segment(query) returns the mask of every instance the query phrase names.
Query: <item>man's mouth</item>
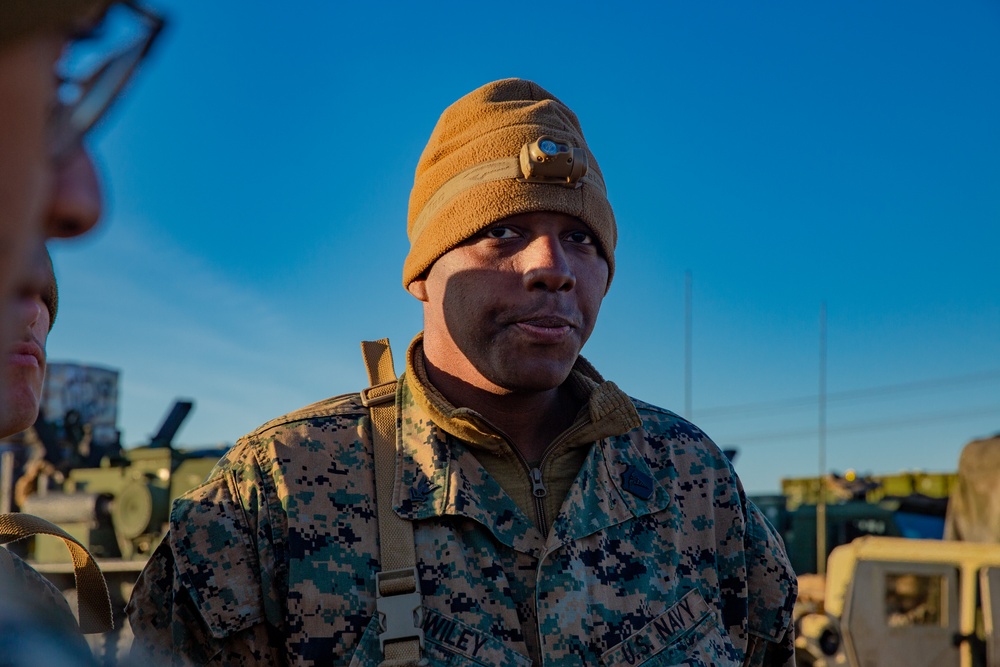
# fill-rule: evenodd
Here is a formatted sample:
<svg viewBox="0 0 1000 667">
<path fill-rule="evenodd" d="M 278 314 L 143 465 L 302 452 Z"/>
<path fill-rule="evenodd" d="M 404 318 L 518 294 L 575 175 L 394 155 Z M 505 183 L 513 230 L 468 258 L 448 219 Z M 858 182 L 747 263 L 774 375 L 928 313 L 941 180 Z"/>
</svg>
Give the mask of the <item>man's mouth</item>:
<svg viewBox="0 0 1000 667">
<path fill-rule="evenodd" d="M 539 316 L 520 319 L 517 323 L 534 327 L 554 329 L 572 328 L 576 325 L 569 320 L 558 316 Z"/>
<path fill-rule="evenodd" d="M 41 368 L 45 361 L 45 356 L 40 346 L 32 342 L 21 342 L 16 345 L 10 350 L 9 357 L 9 364 L 19 366 L 32 366 Z"/>
<path fill-rule="evenodd" d="M 572 320 L 560 316 L 550 315 L 540 315 L 517 318 L 512 325 L 531 341 L 544 345 L 551 344 L 562 344 L 570 338 L 578 327 Z"/>
</svg>

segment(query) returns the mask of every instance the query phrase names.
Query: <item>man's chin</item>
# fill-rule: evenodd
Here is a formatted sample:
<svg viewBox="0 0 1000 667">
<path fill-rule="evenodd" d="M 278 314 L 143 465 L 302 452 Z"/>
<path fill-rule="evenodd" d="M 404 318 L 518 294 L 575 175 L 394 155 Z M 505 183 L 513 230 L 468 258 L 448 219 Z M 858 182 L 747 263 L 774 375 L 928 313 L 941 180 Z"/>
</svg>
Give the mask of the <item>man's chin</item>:
<svg viewBox="0 0 1000 667">
<path fill-rule="evenodd" d="M 510 372 L 499 373 L 493 383 L 511 393 L 543 393 L 557 388 L 563 384 L 569 376 L 573 368 L 573 364 L 545 362 L 532 362 L 521 365 L 521 372 L 516 373 Z"/>
<path fill-rule="evenodd" d="M 7 389 L 6 401 L 0 406 L 0 438 L 7 437 L 25 430 L 33 425 L 38 415 L 39 407 L 39 397 L 29 388 L 15 384 Z"/>
</svg>

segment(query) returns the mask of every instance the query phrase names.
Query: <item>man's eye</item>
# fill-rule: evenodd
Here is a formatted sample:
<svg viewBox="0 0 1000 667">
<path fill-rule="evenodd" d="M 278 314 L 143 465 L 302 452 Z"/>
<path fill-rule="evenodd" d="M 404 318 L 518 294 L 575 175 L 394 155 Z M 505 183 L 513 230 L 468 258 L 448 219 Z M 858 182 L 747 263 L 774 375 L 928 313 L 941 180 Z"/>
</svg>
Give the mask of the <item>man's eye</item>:
<svg viewBox="0 0 1000 667">
<path fill-rule="evenodd" d="M 498 239 L 511 238 L 515 236 L 515 233 L 509 227 L 498 226 L 488 229 L 485 233 L 486 238 Z"/>
<path fill-rule="evenodd" d="M 592 235 L 588 232 L 582 231 L 573 231 L 566 237 L 574 243 L 585 244 L 593 244 L 594 242 Z"/>
</svg>

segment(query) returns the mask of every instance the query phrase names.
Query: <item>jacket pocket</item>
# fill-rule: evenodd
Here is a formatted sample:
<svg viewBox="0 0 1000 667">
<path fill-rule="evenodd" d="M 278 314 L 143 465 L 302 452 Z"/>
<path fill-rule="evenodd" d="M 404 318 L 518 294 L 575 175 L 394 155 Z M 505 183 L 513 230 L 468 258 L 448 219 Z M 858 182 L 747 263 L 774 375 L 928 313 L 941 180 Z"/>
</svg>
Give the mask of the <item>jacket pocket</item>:
<svg viewBox="0 0 1000 667">
<path fill-rule="evenodd" d="M 176 501 L 171 513 L 169 540 L 176 564 L 180 582 L 190 596 L 213 638 L 220 639 L 234 634 L 262 620 L 262 604 L 257 557 L 241 512 L 234 504 L 224 479 L 218 479 L 201 487 L 197 500 L 182 498 Z"/>
<path fill-rule="evenodd" d="M 601 656 L 601 663 L 607 667 L 627 666 L 632 667 L 739 667 L 742 658 L 730 642 L 715 613 L 704 600 L 697 589 L 688 592 L 676 603 L 637 632 Z"/>
</svg>

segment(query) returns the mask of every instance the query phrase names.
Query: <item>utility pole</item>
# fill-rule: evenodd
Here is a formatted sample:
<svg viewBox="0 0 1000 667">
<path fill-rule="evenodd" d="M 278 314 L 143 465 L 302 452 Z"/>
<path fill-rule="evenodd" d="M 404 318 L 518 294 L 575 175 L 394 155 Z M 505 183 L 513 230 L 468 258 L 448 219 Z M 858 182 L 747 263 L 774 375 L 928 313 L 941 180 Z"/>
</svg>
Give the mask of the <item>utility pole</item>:
<svg viewBox="0 0 1000 667">
<path fill-rule="evenodd" d="M 824 576 L 826 569 L 826 536 L 827 531 L 826 512 L 826 361 L 826 304 L 824 300 L 821 304 L 820 312 L 819 363 L 818 439 L 819 443 L 818 452 L 819 463 L 818 472 L 818 498 L 816 508 L 816 529 L 817 573 Z"/>
<path fill-rule="evenodd" d="M 692 283 L 691 270 L 685 271 L 685 366 L 684 375 L 685 409 L 684 415 L 686 419 L 693 420 L 692 409 Z"/>
</svg>

